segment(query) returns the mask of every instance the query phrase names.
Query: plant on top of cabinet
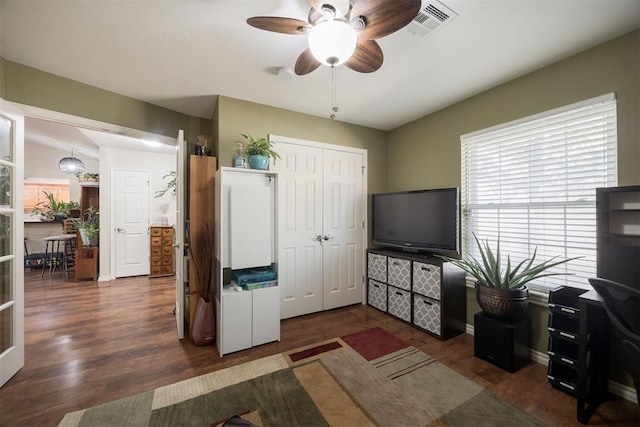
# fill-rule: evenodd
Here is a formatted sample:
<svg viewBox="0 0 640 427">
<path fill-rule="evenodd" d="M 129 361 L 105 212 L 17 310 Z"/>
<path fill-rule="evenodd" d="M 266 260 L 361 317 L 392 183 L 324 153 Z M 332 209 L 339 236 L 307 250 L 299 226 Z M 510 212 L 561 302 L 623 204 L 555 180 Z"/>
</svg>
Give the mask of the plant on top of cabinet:
<svg viewBox="0 0 640 427">
<path fill-rule="evenodd" d="M 99 173 L 94 173 L 86 172 L 79 175 L 78 174 L 78 178 L 79 182 L 99 182 Z"/>
<path fill-rule="evenodd" d="M 100 231 L 99 224 L 99 212 L 92 206 L 84 210 L 83 215 L 79 218 L 73 218 L 69 221 L 76 227 L 80 234 L 84 246 L 97 246 L 97 242 L 96 239 Z"/>
<path fill-rule="evenodd" d="M 275 159 L 281 157 L 273 149 L 273 142 L 263 137 L 254 138 L 251 134 L 240 134 L 249 142 L 244 151 L 248 159 L 250 168 L 257 169 L 266 170 L 268 167 L 269 158 L 271 157 Z"/>
</svg>

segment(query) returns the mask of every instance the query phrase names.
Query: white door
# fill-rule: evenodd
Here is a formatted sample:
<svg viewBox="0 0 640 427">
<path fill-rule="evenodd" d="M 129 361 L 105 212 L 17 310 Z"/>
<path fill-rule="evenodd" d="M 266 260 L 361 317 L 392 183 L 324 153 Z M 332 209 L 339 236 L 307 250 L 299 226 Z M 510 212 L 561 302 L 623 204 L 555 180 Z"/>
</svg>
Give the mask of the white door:
<svg viewBox="0 0 640 427">
<path fill-rule="evenodd" d="M 363 302 L 364 264 L 364 247 L 363 236 L 364 230 L 363 162 L 362 155 L 358 153 L 349 153 L 332 150 L 324 150 L 323 155 L 324 172 L 323 225 L 323 310 L 325 310 Z"/>
<path fill-rule="evenodd" d="M 182 339 L 184 335 L 184 267 L 184 250 L 183 246 L 184 238 L 184 217 L 185 199 L 184 186 L 186 182 L 184 164 L 185 160 L 183 157 L 185 152 L 184 143 L 183 130 L 180 130 L 177 138 L 176 147 L 176 211 L 175 240 L 174 244 L 175 252 L 175 286 L 176 290 L 175 299 L 175 311 L 178 339 Z"/>
<path fill-rule="evenodd" d="M 115 215 L 116 240 L 115 253 L 115 278 L 149 274 L 149 238 L 148 234 L 149 220 L 149 172 L 121 169 L 114 169 L 115 205 L 114 209 Z"/>
<path fill-rule="evenodd" d="M 291 138 L 271 136 L 282 159 L 274 162 L 274 170 L 278 172 L 278 215 L 279 219 L 278 262 L 278 278 L 281 294 L 281 318 L 287 318 L 357 303 L 363 302 L 363 286 L 364 252 L 366 234 L 364 229 L 365 219 L 364 199 L 366 180 L 363 167 L 366 163 L 366 152 L 362 150 L 297 140 Z"/>
<path fill-rule="evenodd" d="M 23 200 L 24 150 L 24 118 L 23 113 L 0 98 L 0 275 L 2 279 L 0 283 L 0 388 L 24 366 L 24 269 L 22 263 L 24 253 L 23 246 Z"/>
<path fill-rule="evenodd" d="M 322 239 L 322 149 L 290 144 L 277 144 L 277 150 L 281 158 L 274 165 L 278 175 L 278 268 L 281 299 L 281 318 L 288 318 L 323 310 L 322 293 L 322 243 L 318 238 Z"/>
</svg>

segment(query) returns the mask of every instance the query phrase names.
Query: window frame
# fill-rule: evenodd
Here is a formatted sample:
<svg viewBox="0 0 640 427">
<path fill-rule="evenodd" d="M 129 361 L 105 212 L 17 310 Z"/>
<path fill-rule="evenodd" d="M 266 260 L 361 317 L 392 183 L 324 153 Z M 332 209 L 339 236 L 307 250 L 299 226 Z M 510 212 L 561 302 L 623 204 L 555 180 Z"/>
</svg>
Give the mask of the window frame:
<svg viewBox="0 0 640 427">
<path fill-rule="evenodd" d="M 534 247 L 542 247 L 536 258 L 536 263 L 557 255 L 562 258 L 588 254 L 582 258 L 556 268 L 553 272 L 578 271 L 574 276 L 559 276 L 529 283 L 530 290 L 537 291 L 544 295 L 553 287 L 563 285 L 591 289 L 586 277 L 596 277 L 596 229 L 595 188 L 617 186 L 617 109 L 615 93 L 611 93 L 467 134 L 461 136 L 461 209 L 462 253 L 464 257 L 478 254 L 472 232 L 483 228 L 476 224 L 478 213 L 493 211 L 498 216 L 490 221 L 483 219 L 488 235 L 477 236 L 483 240 L 488 237 L 491 247 L 495 249 L 498 235 L 503 253 L 515 248 L 511 256 L 512 265 L 531 255 Z M 592 159 L 586 162 L 586 171 L 599 169 L 602 174 L 585 177 L 583 181 L 598 181 L 592 188 L 578 180 L 573 185 L 582 192 L 591 191 L 581 199 L 572 200 L 568 190 L 564 200 L 550 201 L 531 190 L 536 185 L 523 178 L 523 197 L 512 192 L 507 196 L 508 191 L 492 182 L 499 190 L 490 191 L 486 194 L 501 194 L 490 204 L 477 202 L 480 189 L 472 186 L 482 184 L 482 164 L 493 154 L 485 154 L 473 159 L 471 152 L 478 149 L 479 144 L 511 144 L 511 149 L 500 148 L 513 157 L 526 154 L 520 162 L 529 170 L 534 170 L 533 162 L 542 159 L 542 167 L 555 166 L 559 176 L 581 170 L 582 166 L 574 166 L 575 161 L 570 150 L 590 144 L 587 137 L 564 132 L 563 137 L 552 137 L 556 146 L 548 150 L 564 147 L 566 156 L 553 163 L 544 158 L 548 151 L 535 152 L 545 143 L 549 146 L 551 129 L 559 123 L 567 129 L 578 120 L 575 116 L 589 116 L 588 112 L 595 112 L 606 117 L 602 128 L 606 136 L 602 148 L 592 143 L 599 139 L 594 138 L 591 144 L 603 152 L 592 157 L 604 157 L 607 163 L 601 164 Z M 542 226 L 543 232 L 537 233 L 514 231 L 510 233 L 501 233 L 502 223 L 510 215 L 503 212 L 508 209 L 526 211 L 537 210 L 542 217 L 537 223 L 529 217 L 521 221 L 531 229 L 533 224 L 546 223 L 565 217 L 565 223 L 557 226 L 561 231 L 549 232 Z M 586 241 L 578 243 L 578 249 L 567 244 L 567 225 L 577 221 L 576 217 L 584 218 L 581 224 L 585 231 L 571 231 L 584 234 Z M 532 242 L 532 235 L 546 243 L 548 237 L 562 233 L 562 239 L 554 247 L 562 253 L 550 253 L 554 244 L 543 245 Z M 499 165 L 497 172 L 487 166 L 487 172 L 498 177 L 500 183 L 506 181 L 502 157 L 494 160 Z M 554 209 L 564 209 L 564 214 L 556 213 L 545 216 Z M 525 145 L 513 138 L 515 134 L 527 141 Z M 519 203 L 512 200 L 520 197 L 529 199 Z M 529 240 L 529 247 L 525 249 L 524 240 Z M 516 177 L 512 182 L 520 183 Z M 487 228 L 485 224 L 494 225 Z"/>
</svg>

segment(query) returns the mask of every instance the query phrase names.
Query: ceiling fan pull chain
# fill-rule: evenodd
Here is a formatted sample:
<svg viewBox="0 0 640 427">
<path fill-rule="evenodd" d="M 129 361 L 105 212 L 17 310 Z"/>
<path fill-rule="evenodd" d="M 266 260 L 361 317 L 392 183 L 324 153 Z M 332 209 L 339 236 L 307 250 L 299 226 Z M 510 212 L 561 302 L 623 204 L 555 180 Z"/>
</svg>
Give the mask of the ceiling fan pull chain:
<svg viewBox="0 0 640 427">
<path fill-rule="evenodd" d="M 330 119 L 334 120 L 338 111 L 338 108 L 336 104 L 336 68 L 337 67 L 333 66 L 331 67 L 332 71 L 332 114 L 328 117 L 330 117 Z"/>
</svg>

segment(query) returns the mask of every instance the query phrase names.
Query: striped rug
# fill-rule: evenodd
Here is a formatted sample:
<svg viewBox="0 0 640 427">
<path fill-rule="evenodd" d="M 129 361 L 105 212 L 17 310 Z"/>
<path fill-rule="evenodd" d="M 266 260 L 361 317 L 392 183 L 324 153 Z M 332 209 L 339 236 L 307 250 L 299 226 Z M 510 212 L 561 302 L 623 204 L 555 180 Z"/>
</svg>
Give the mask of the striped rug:
<svg viewBox="0 0 640 427">
<path fill-rule="evenodd" d="M 59 426 L 221 426 L 232 416 L 238 416 L 257 426 L 471 426 L 543 426 L 542 422 L 501 400 L 480 386 L 380 328 L 375 328 L 363 332 L 330 340 L 293 351 L 268 357 L 194 378 L 134 396 L 67 414 Z"/>
</svg>

